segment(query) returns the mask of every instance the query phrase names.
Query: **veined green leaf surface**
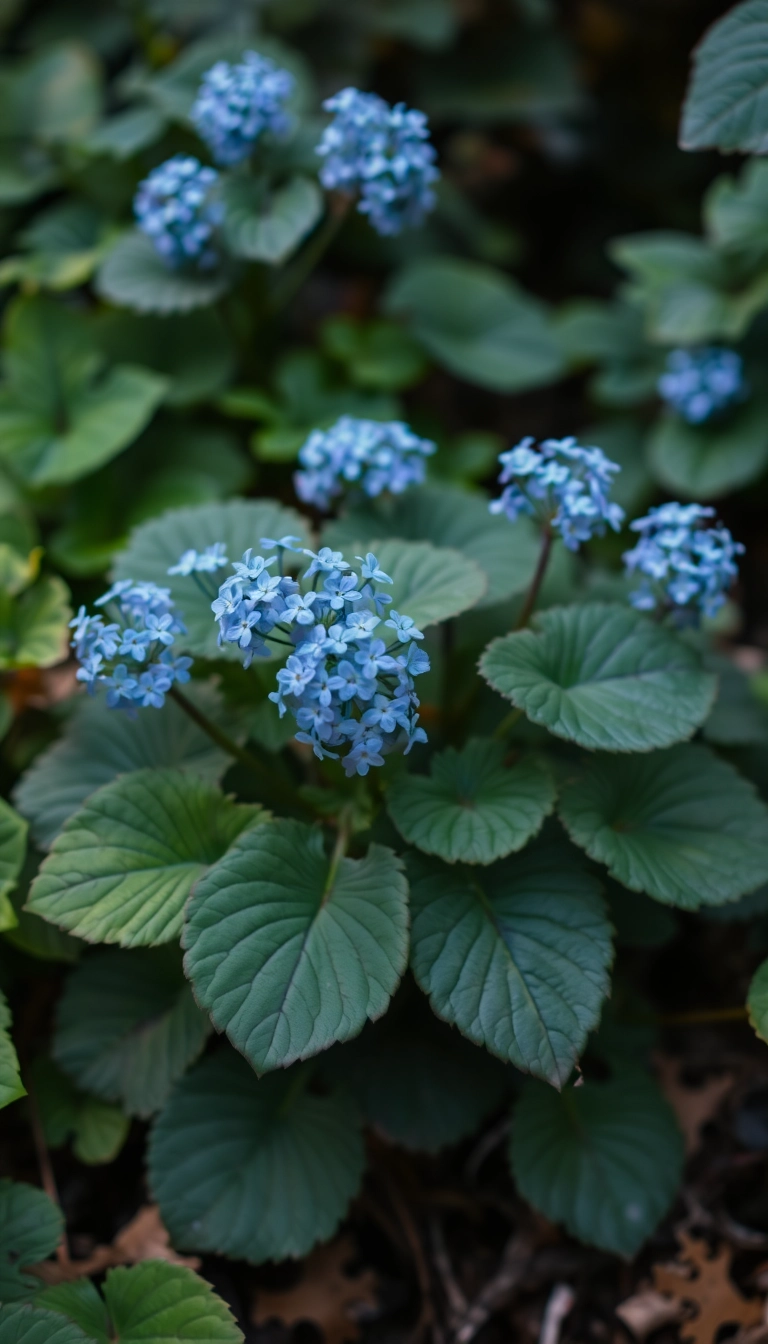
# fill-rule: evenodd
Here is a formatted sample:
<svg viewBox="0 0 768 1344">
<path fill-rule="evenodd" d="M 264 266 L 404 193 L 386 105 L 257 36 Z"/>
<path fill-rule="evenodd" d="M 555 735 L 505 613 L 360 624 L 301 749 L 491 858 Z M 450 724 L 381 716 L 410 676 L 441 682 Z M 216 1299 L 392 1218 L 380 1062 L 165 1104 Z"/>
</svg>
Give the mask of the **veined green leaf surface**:
<svg viewBox="0 0 768 1344">
<path fill-rule="evenodd" d="M 32 1296 L 40 1287 L 40 1280 L 26 1272 L 28 1267 L 50 1257 L 58 1246 L 63 1230 L 63 1219 L 60 1211 L 40 1189 L 27 1184 L 4 1179 L 0 1183 L 0 1303 L 12 1302 Z"/>
<path fill-rule="evenodd" d="M 717 678 L 702 669 L 697 653 L 672 633 L 626 606 L 604 603 L 588 603 L 581 606 L 552 608 L 534 618 L 533 627 L 496 639 L 481 658 L 480 671 L 492 687 L 522 709 L 531 720 L 559 736 L 587 748 L 615 752 L 644 752 L 689 738 L 707 717 L 716 693 Z"/>
<path fill-rule="evenodd" d="M 372 844 L 365 858 L 329 864 L 319 831 L 293 820 L 278 820 L 247 835 L 197 885 L 186 913 L 183 942 L 186 949 L 185 966 L 199 1003 L 210 1012 L 213 1021 L 259 1072 L 285 1066 L 357 1034 L 368 1020 L 382 1015 L 406 967 L 408 936 L 407 885 L 399 858 L 388 848 Z"/>
<path fill-rule="evenodd" d="M 103 787 L 66 823 L 31 888 L 26 908 L 86 940 L 136 946 L 168 942 L 180 933 L 184 905 L 195 882 L 211 864 L 219 860 L 243 829 L 258 823 L 264 815 L 259 807 L 233 803 L 213 786 L 182 772 L 170 770 L 144 770 L 119 778 Z"/>
</svg>

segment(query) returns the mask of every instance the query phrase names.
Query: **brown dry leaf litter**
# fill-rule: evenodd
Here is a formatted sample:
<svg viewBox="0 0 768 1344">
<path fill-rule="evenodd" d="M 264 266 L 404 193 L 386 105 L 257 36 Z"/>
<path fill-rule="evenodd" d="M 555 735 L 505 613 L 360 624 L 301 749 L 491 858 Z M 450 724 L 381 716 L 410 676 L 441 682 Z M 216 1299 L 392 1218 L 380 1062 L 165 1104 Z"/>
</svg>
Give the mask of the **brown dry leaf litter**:
<svg viewBox="0 0 768 1344">
<path fill-rule="evenodd" d="M 617 1310 L 617 1315 L 638 1338 L 642 1339 L 663 1324 L 680 1322 L 680 1338 L 683 1344 L 714 1344 L 719 1331 L 724 1325 L 756 1326 L 764 1320 L 765 1304 L 761 1298 L 746 1299 L 729 1276 L 733 1251 L 724 1244 L 712 1254 L 706 1241 L 679 1230 L 678 1237 L 680 1248 L 677 1259 L 671 1264 L 654 1266 L 652 1287 L 625 1301 Z M 665 1314 L 664 1303 L 668 1304 L 669 1314 Z"/>
<path fill-rule="evenodd" d="M 356 1253 L 354 1242 L 346 1235 L 319 1247 L 308 1256 L 304 1263 L 302 1276 L 294 1286 L 282 1292 L 259 1289 L 252 1312 L 252 1322 L 258 1326 L 276 1318 L 288 1326 L 309 1321 L 320 1329 L 327 1344 L 346 1344 L 360 1337 L 359 1322 L 374 1311 L 378 1304 L 378 1277 L 374 1271 L 366 1270 L 351 1276 L 348 1268 Z"/>
<path fill-rule="evenodd" d="M 700 1148 L 704 1128 L 717 1114 L 723 1101 L 731 1090 L 736 1080 L 734 1073 L 726 1072 L 708 1079 L 696 1088 L 683 1082 L 684 1061 L 658 1052 L 653 1057 L 661 1088 L 673 1109 L 685 1139 L 686 1155 L 690 1156 Z"/>
<path fill-rule="evenodd" d="M 171 1247 L 169 1234 L 163 1224 L 156 1204 L 141 1207 L 135 1216 L 116 1236 L 111 1246 L 96 1246 L 90 1255 L 81 1260 L 45 1261 L 30 1267 L 29 1271 L 37 1276 L 47 1285 L 53 1285 L 93 1275 L 115 1266 L 136 1264 L 148 1260 L 161 1260 L 198 1270 L 201 1263 L 197 1257 L 182 1257 Z"/>
</svg>

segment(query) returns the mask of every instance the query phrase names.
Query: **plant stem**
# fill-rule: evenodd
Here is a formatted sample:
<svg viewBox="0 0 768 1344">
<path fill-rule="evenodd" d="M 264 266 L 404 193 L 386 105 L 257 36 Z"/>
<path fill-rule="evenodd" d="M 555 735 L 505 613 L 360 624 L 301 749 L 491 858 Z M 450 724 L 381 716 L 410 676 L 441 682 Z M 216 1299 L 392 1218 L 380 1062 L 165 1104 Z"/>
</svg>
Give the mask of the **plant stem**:
<svg viewBox="0 0 768 1344">
<path fill-rule="evenodd" d="M 550 527 L 545 527 L 542 536 L 542 544 L 536 569 L 527 595 L 517 622 L 514 628 L 516 632 L 527 626 L 532 615 L 547 568 L 554 538 Z"/>
<path fill-rule="evenodd" d="M 326 216 L 294 263 L 285 270 L 272 289 L 267 302 L 271 313 L 278 313 L 291 302 L 322 258 L 334 239 L 348 213 L 353 198 L 349 194 L 334 193 L 330 196 Z"/>
<path fill-rule="evenodd" d="M 709 1010 L 703 1010 L 662 1015 L 654 1019 L 656 1025 L 662 1026 L 689 1025 L 744 1021 L 748 1020 L 748 1009 L 744 1006 Z"/>
<path fill-rule="evenodd" d="M 345 857 L 352 831 L 352 810 L 346 805 L 339 814 L 337 836 L 330 862 L 325 886 L 324 899 L 330 895 L 334 884 L 341 861 Z"/>
<path fill-rule="evenodd" d="M 498 740 L 504 740 L 511 729 L 517 722 L 523 714 L 523 710 L 519 708 L 512 708 L 497 726 L 493 733 L 493 737 Z"/>
<path fill-rule="evenodd" d="M 25 1081 L 30 1122 L 43 1190 L 53 1204 L 61 1208 L 58 1190 L 43 1127 L 34 1087 L 27 1073 Z M 69 1251 L 65 1229 L 56 1252 L 58 1263 L 66 1268 L 70 1263 Z"/>
<path fill-rule="evenodd" d="M 218 746 L 234 759 L 260 774 L 264 774 L 266 768 L 260 760 L 236 742 L 207 716 L 174 685 L 168 693 L 193 722 Z"/>
</svg>

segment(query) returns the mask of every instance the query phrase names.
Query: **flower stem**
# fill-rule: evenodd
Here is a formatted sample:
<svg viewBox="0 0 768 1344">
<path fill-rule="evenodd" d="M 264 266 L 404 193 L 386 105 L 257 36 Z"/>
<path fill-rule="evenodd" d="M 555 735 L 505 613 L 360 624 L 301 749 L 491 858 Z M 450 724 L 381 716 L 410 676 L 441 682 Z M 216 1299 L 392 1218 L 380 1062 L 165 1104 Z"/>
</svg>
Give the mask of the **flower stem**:
<svg viewBox="0 0 768 1344">
<path fill-rule="evenodd" d="M 535 605 L 549 562 L 554 538 L 551 530 L 547 525 L 542 532 L 542 544 L 536 569 L 527 595 L 515 627 L 515 631 L 521 630 L 527 626 L 533 613 Z"/>
<path fill-rule="evenodd" d="M 209 718 L 174 685 L 168 693 L 187 715 L 213 742 L 234 759 L 251 769 L 261 774 L 265 773 L 265 766 L 246 749 L 242 747 Z"/>
<path fill-rule="evenodd" d="M 330 196 L 326 216 L 292 266 L 287 267 L 272 289 L 268 301 L 270 311 L 275 314 L 284 309 L 295 297 L 327 251 L 346 217 L 353 199 L 349 194 L 336 192 Z"/>
<path fill-rule="evenodd" d="M 324 893 L 324 899 L 331 895 L 341 861 L 345 857 L 352 832 L 352 809 L 345 805 L 339 814 L 337 836 L 330 862 Z"/>
</svg>

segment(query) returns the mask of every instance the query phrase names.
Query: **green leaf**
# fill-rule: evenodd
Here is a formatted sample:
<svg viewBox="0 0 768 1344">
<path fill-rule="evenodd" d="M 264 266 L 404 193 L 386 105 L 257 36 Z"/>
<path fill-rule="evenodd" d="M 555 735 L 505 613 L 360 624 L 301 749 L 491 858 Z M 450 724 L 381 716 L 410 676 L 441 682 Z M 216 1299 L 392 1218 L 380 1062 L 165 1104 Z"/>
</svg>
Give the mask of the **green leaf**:
<svg viewBox="0 0 768 1344">
<path fill-rule="evenodd" d="M 562 356 L 543 305 L 524 292 L 507 275 L 471 261 L 435 258 L 415 262 L 396 278 L 388 293 L 385 305 L 387 313 L 403 314 L 413 334 L 439 363 L 462 379 L 497 392 L 516 392 L 548 384 L 557 379 L 563 371 Z"/>
<path fill-rule="evenodd" d="M 711 26 L 694 52 L 692 77 L 683 110 L 680 138 L 681 147 L 690 150 L 716 148 L 726 152 L 765 153 L 768 148 L 768 6 L 765 0 L 747 0 L 737 5 Z"/>
<path fill-rule="evenodd" d="M 610 917 L 616 932 L 616 940 L 619 947 L 640 948 L 651 948 L 661 946 L 670 941 L 678 929 L 678 922 L 673 913 L 642 893 L 629 890 L 609 880 L 606 892 Z"/>
<path fill-rule="evenodd" d="M 407 542 L 392 538 L 381 542 L 376 551 L 380 566 L 393 580 L 393 586 L 387 585 L 386 592 L 392 597 L 391 609 L 412 617 L 419 628 L 443 621 L 473 607 L 485 595 L 487 584 L 486 576 L 477 563 L 453 549 L 436 547 L 424 542 Z"/>
<path fill-rule="evenodd" d="M 87 1336 L 98 1344 L 111 1344 L 109 1322 L 103 1300 L 93 1283 L 87 1279 L 79 1279 L 72 1282 L 66 1282 L 45 1288 L 37 1295 L 35 1305 L 66 1317 L 85 1332 Z"/>
<path fill-rule="evenodd" d="M 59 178 L 58 169 L 47 151 L 36 145 L 7 141 L 0 144 L 0 204 L 7 206 L 23 204 L 36 198 L 56 185 Z"/>
<path fill-rule="evenodd" d="M 485 571 L 488 590 L 477 606 L 492 605 L 528 588 L 533 575 L 540 548 L 538 532 L 531 520 L 521 518 L 512 526 L 506 518 L 489 514 L 486 497 L 445 485 L 427 485 L 395 499 L 369 501 L 327 524 L 323 531 L 323 543 L 353 553 L 362 546 L 378 552 L 377 545 L 383 539 L 398 537 L 411 542 L 423 541 L 462 552 Z"/>
<path fill-rule="evenodd" d="M 20 872 L 25 859 L 27 844 L 27 823 L 5 800 L 0 800 L 0 909 L 3 908 L 3 903 L 17 885 Z"/>
<path fill-rule="evenodd" d="M 255 44 L 245 34 L 226 30 L 214 31 L 185 46 L 176 58 L 143 84 L 139 78 L 138 89 L 152 100 L 166 116 L 181 122 L 187 122 L 204 73 L 218 60 L 241 62 L 245 50 L 254 49 L 275 61 L 277 65 L 290 71 L 296 80 L 296 87 L 286 106 L 292 111 L 304 111 L 309 104 L 315 106 L 317 102 L 310 84 L 311 76 L 304 60 L 294 47 L 289 46 L 277 39 L 260 33 Z"/>
<path fill-rule="evenodd" d="M 703 734 L 707 741 L 717 746 L 749 746 L 761 744 L 768 747 L 768 707 L 755 692 L 751 679 L 727 657 L 717 654 L 709 654 L 706 660 L 710 669 L 718 674 L 719 682 L 718 696 L 712 711 L 703 728 Z"/>
<path fill-rule="evenodd" d="M 93 155 L 105 155 L 122 162 L 131 158 L 137 153 L 153 144 L 163 132 L 166 126 L 165 117 L 153 106 L 140 106 L 127 109 L 105 120 L 82 141 L 80 148 Z"/>
<path fill-rule="evenodd" d="M 426 372 L 427 362 L 422 350 L 401 324 L 384 320 L 361 321 L 345 314 L 328 318 L 321 330 L 321 339 L 324 351 L 343 365 L 350 380 L 361 387 L 384 392 L 396 392 L 412 386 L 420 381 Z"/>
<path fill-rule="evenodd" d="M 151 418 L 166 392 L 166 380 L 143 368 L 122 364 L 107 369 L 82 316 L 72 312 L 51 298 L 20 299 L 11 307 L 6 323 L 4 363 L 6 378 L 0 393 L 0 431 L 3 443 L 2 452 L 14 470 L 35 486 L 69 483 L 103 465 L 135 439 Z"/>
<path fill-rule="evenodd" d="M 191 579 L 166 575 L 168 568 L 176 564 L 183 552 L 190 548 L 200 550 L 216 542 L 223 542 L 231 561 L 239 560 L 246 549 L 253 546 L 258 554 L 261 537 L 275 538 L 288 534 L 299 536 L 308 544 L 308 528 L 306 520 L 293 509 L 285 508 L 271 500 L 235 500 L 227 502 L 202 505 L 171 511 L 136 528 L 125 551 L 118 556 L 114 571 L 114 578 L 148 579 L 166 584 L 183 614 L 188 631 L 184 644 L 192 653 L 213 659 L 224 657 L 239 658 L 239 650 L 231 647 L 219 650 L 217 642 L 218 630 L 210 608 L 210 601 Z"/>
<path fill-rule="evenodd" d="M 510 1071 L 484 1050 L 473 1045 L 430 1014 L 414 1023 L 411 1005 L 399 1023 L 391 1024 L 392 1013 L 328 1059 L 332 1077 L 340 1080 L 357 1098 L 367 1122 L 391 1141 L 412 1151 L 434 1153 L 471 1135 L 491 1112 L 501 1105 L 511 1087 Z"/>
<path fill-rule="evenodd" d="M 704 215 L 708 233 L 716 247 L 730 251 L 736 255 L 759 261 L 766 257 L 768 246 L 764 225 L 768 203 L 768 166 L 762 159 L 746 161 L 737 179 L 725 174 L 715 179 L 707 193 L 704 204 Z"/>
<path fill-rule="evenodd" d="M 506 749 L 502 743 L 474 738 L 460 752 L 451 747 L 432 757 L 429 776 L 403 773 L 394 779 L 387 793 L 387 809 L 405 840 L 429 854 L 434 854 L 449 863 L 490 864 L 521 848 L 536 834 L 555 804 L 555 784 L 545 762 L 535 757 L 524 757 L 508 768 L 504 764 Z"/>
<path fill-rule="evenodd" d="M 6 671 L 26 667 L 49 667 L 66 659 L 69 641 L 68 623 L 72 615 L 69 590 L 63 580 L 56 575 L 45 576 L 15 600 L 5 606 L 6 619 L 0 626 L 0 669 Z"/>
<path fill-rule="evenodd" d="M 29 819 L 32 837 L 40 847 L 49 848 L 65 821 L 82 806 L 88 796 L 120 775 L 146 768 L 171 767 L 195 775 L 209 783 L 217 783 L 230 764 L 230 758 L 171 700 L 150 715 L 139 715 L 135 722 L 107 707 L 103 699 L 84 696 L 77 701 L 65 725 L 62 737 L 38 756 L 15 787 L 14 799 L 21 813 Z M 194 684 L 188 689 L 189 698 L 214 720 L 221 717 L 221 699 L 211 686 Z"/>
<path fill-rule="evenodd" d="M 253 178 L 230 177 L 224 186 L 225 221 L 224 232 L 227 243 L 234 256 L 279 266 L 288 259 L 319 221 L 323 212 L 323 195 L 317 183 L 309 178 L 297 176 L 270 195 L 264 182 Z"/>
<path fill-rule="evenodd" d="M 109 1102 L 119 1102 L 127 1114 L 147 1118 L 164 1104 L 170 1088 L 202 1050 L 211 1026 L 196 1004 L 175 957 L 171 958 L 163 951 L 103 952 L 87 958 L 70 974 L 59 1002 L 52 1051 L 57 1063 L 85 1090 Z"/>
<path fill-rule="evenodd" d="M 195 1341 L 199 1344 L 241 1344 L 243 1336 L 227 1306 L 206 1281 L 187 1268 L 159 1261 L 146 1261 L 131 1268 L 119 1267 L 108 1272 L 104 1289 L 104 1295 L 110 1318 L 121 1344 L 181 1344 L 185 1341 Z"/>
<path fill-rule="evenodd" d="M 61 1212 L 42 1191 L 30 1185 L 3 1179 L 0 1183 L 0 1303 L 13 1302 L 30 1296 L 40 1288 L 40 1279 L 25 1272 L 30 1265 L 36 1264 L 52 1255 L 60 1242 L 64 1227 Z"/>
<path fill-rule="evenodd" d="M 362 1179 L 364 1155 L 359 1113 L 345 1094 L 315 1095 L 306 1088 L 309 1076 L 306 1066 L 257 1079 L 247 1062 L 228 1048 L 204 1060 L 180 1081 L 152 1130 L 149 1152 L 149 1181 L 174 1245 L 194 1250 L 214 1252 L 255 1263 L 305 1255 L 316 1242 L 326 1240 L 334 1233 Z"/>
<path fill-rule="evenodd" d="M 0 1344 L 93 1344 L 91 1337 L 83 1332 L 78 1326 L 55 1312 L 29 1304 L 16 1304 L 0 1308 Z"/>
<path fill-rule="evenodd" d="M 73 1145 L 74 1155 L 82 1162 L 89 1165 L 102 1165 L 112 1162 L 123 1147 L 128 1134 L 130 1123 L 129 1119 L 118 1106 L 112 1105 L 95 1098 L 86 1098 L 79 1107 Z"/>
<path fill-rule="evenodd" d="M 27 1094 L 21 1080 L 18 1059 L 10 1034 L 11 1023 L 11 1014 L 4 996 L 0 989 L 0 1110 Z"/>
<path fill-rule="evenodd" d="M 81 1280 L 44 1290 L 37 1299 L 40 1305 L 69 1319 L 87 1333 L 88 1339 L 100 1344 L 107 1344 L 113 1339 L 125 1344 L 179 1344 L 193 1340 L 200 1344 L 242 1344 L 243 1336 L 225 1303 L 213 1291 L 208 1283 L 188 1268 L 158 1260 L 149 1260 L 129 1268 L 121 1267 L 108 1271 L 104 1288 L 104 1302 L 91 1282 Z"/>
<path fill-rule="evenodd" d="M 762 1040 L 768 1042 L 768 960 L 763 962 L 754 975 L 750 984 L 747 1001 L 750 1022 L 756 1033 Z"/>
<path fill-rule="evenodd" d="M 32 885 L 26 908 L 88 941 L 118 943 L 126 947 L 162 943 L 178 937 L 182 924 L 183 908 L 192 887 L 208 866 L 219 860 L 243 829 L 260 821 L 261 808 L 231 802 L 213 786 L 180 771 L 146 769 L 121 777 L 99 789 L 66 823 Z"/>
<path fill-rule="evenodd" d="M 632 761 L 600 756 L 583 764 L 580 772 L 562 787 L 559 812 L 571 838 L 598 862 L 606 864 L 613 877 L 632 890 L 643 891 L 661 901 L 693 910 L 702 905 L 721 905 L 755 889 L 768 879 L 768 809 L 759 799 L 756 789 L 731 766 L 701 745 L 687 745 Z"/>
<path fill-rule="evenodd" d="M 563 844 L 553 844 L 550 838 L 484 871 L 449 868 L 414 856 L 409 865 L 413 917 L 411 963 L 416 978 L 439 1016 L 456 1025 L 470 1040 L 558 1087 L 564 1084 L 601 1012 L 612 955 L 610 931 L 598 883 Z"/>
<path fill-rule="evenodd" d="M 514 1112 L 509 1157 L 519 1193 L 550 1220 L 564 1224 L 568 1232 L 582 1241 L 631 1258 L 665 1215 L 678 1189 L 683 1167 L 683 1140 L 671 1110 L 655 1083 L 641 1071 L 625 1069 L 608 1083 L 591 1082 L 558 1093 L 533 1082 L 526 1084 Z"/>
<path fill-rule="evenodd" d="M 754 399 L 724 418 L 705 425 L 693 426 L 671 412 L 663 414 L 657 422 L 648 442 L 648 462 L 655 479 L 666 488 L 685 497 L 707 500 L 735 490 L 758 478 L 768 463 L 768 403 Z"/>
<path fill-rule="evenodd" d="M 367 1020 L 383 1015 L 406 967 L 408 951 L 407 885 L 400 861 L 390 849 L 373 844 L 364 859 L 328 863 L 319 831 L 294 820 L 279 820 L 241 837 L 240 842 L 197 884 L 186 913 L 183 943 L 186 949 L 185 970 L 193 984 L 197 1001 L 210 1012 L 212 1021 L 259 1072 L 288 1065 L 358 1034 Z"/>
<path fill-rule="evenodd" d="M 223 295 L 232 283 L 233 273 L 223 262 L 211 270 L 173 269 L 166 265 L 148 238 L 136 230 L 122 236 L 104 259 L 96 278 L 96 288 L 101 297 L 116 304 L 144 313 L 168 314 L 186 312 L 211 304 Z"/>
<path fill-rule="evenodd" d="M 552 608 L 535 617 L 532 628 L 502 637 L 490 645 L 480 661 L 480 671 L 493 688 L 523 710 L 531 721 L 586 748 L 618 752 L 643 752 L 688 738 L 708 715 L 717 687 L 716 677 L 702 670 L 698 654 L 674 634 L 631 609 L 618 604 L 590 603 L 581 606 Z"/>
</svg>

